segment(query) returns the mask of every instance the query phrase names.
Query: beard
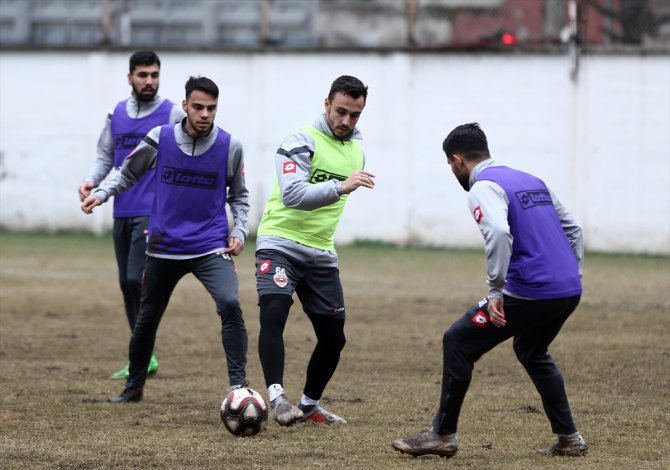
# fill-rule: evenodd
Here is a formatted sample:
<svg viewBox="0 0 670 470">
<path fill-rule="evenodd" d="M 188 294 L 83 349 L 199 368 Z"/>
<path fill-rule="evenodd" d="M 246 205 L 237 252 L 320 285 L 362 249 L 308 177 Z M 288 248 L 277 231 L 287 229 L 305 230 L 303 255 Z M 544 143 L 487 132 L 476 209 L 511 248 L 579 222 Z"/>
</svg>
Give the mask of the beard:
<svg viewBox="0 0 670 470">
<path fill-rule="evenodd" d="M 198 138 L 206 136 L 210 133 L 213 127 L 213 123 L 211 122 L 204 123 L 196 120 L 192 120 L 187 117 L 188 126 L 190 127 L 195 136 L 193 134 L 192 137 L 196 137 Z"/>
<path fill-rule="evenodd" d="M 157 94 L 158 88 L 147 87 L 140 89 L 133 87 L 133 92 L 134 90 L 135 95 L 139 101 L 148 102 L 153 100 Z M 151 91 L 150 95 L 142 91 Z"/>
<path fill-rule="evenodd" d="M 457 179 L 460 184 L 466 192 L 469 192 L 470 187 L 469 184 L 469 175 L 465 174 L 467 175 L 459 175 L 458 174 Z"/>
</svg>

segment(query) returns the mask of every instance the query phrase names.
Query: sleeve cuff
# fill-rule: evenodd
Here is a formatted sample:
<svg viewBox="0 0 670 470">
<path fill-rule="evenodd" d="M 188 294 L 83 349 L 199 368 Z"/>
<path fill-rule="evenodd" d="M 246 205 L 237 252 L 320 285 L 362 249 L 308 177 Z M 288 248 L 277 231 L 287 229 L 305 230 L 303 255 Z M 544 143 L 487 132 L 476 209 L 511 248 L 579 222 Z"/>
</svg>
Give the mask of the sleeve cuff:
<svg viewBox="0 0 670 470">
<path fill-rule="evenodd" d="M 343 187 L 342 186 L 342 182 L 338 180 L 334 180 L 335 182 L 335 188 L 338 196 L 342 196 L 344 193 Z"/>
<path fill-rule="evenodd" d="M 98 198 L 103 203 L 107 202 L 109 198 L 109 194 L 103 189 L 99 188 L 96 188 L 92 194 L 92 195 Z"/>
</svg>

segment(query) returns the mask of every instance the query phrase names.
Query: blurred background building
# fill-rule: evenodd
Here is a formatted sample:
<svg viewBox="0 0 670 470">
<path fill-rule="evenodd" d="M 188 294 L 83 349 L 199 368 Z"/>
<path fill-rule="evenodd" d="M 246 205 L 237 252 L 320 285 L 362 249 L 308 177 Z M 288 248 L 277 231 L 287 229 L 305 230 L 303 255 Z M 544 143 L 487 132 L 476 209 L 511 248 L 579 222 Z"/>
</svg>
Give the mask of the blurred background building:
<svg viewBox="0 0 670 470">
<path fill-rule="evenodd" d="M 0 0 L 0 44 L 5 48 L 64 48 L 135 47 L 203 49 L 250 48 L 302 49 L 327 48 L 434 48 L 445 49 L 502 48 L 533 49 L 577 41 L 584 47 L 615 48 L 622 46 L 649 49 L 670 49 L 670 0 Z M 576 15 L 571 26 L 571 9 Z"/>
</svg>

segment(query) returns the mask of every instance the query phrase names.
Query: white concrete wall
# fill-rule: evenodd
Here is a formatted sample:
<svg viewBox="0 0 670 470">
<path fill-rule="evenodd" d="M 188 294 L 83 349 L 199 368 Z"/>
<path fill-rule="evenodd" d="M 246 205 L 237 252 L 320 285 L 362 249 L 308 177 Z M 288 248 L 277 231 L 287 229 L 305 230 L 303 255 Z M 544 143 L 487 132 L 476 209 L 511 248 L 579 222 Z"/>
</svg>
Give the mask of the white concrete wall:
<svg viewBox="0 0 670 470">
<path fill-rule="evenodd" d="M 670 254 L 670 58 L 666 56 L 584 56 L 578 82 L 570 81 L 568 56 L 541 55 L 361 53 L 312 53 L 304 54 L 278 53 L 160 53 L 163 64 L 160 94 L 177 101 L 183 98 L 183 85 L 190 74 L 213 78 L 222 89 L 217 124 L 238 136 L 245 145 L 247 182 L 252 195 L 251 227 L 255 230 L 272 182 L 273 154 L 283 137 L 299 125 L 310 122 L 323 110 L 323 101 L 333 79 L 342 74 L 356 75 L 369 85 L 368 105 L 358 125 L 364 134 L 368 168 L 378 176 L 374 191 L 359 190 L 351 196 L 337 235 L 337 242 L 368 239 L 447 246 L 481 246 L 481 237 L 465 206 L 465 193 L 453 178 L 440 147 L 443 139 L 454 126 L 477 120 L 487 133 L 493 158 L 544 178 L 585 227 L 587 249 Z M 128 52 L 20 52 L 0 51 L 0 226 L 12 229 L 86 229 L 98 232 L 111 227 L 111 203 L 89 217 L 80 212 L 76 188 L 95 158 L 95 145 L 107 111 L 130 93 L 126 80 Z"/>
</svg>

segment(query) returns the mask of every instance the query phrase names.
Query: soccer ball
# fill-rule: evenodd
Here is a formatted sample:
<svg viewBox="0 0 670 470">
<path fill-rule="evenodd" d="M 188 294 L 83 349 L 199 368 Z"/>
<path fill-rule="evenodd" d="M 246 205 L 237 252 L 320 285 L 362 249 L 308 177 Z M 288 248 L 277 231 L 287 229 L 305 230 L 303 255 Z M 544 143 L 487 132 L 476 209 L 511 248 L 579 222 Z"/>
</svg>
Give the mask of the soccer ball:
<svg viewBox="0 0 670 470">
<path fill-rule="evenodd" d="M 230 391 L 223 401 L 220 410 L 220 416 L 227 430 L 234 435 L 242 437 L 253 436 L 264 430 L 267 424 L 268 414 L 268 409 L 265 401 L 259 393 L 249 388 L 239 388 Z"/>
</svg>

